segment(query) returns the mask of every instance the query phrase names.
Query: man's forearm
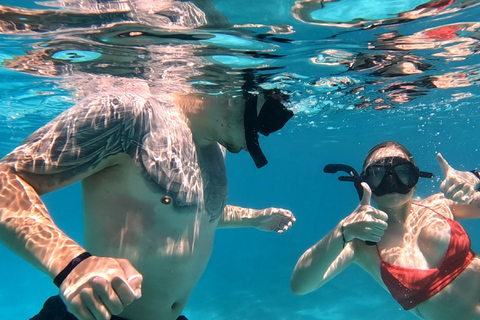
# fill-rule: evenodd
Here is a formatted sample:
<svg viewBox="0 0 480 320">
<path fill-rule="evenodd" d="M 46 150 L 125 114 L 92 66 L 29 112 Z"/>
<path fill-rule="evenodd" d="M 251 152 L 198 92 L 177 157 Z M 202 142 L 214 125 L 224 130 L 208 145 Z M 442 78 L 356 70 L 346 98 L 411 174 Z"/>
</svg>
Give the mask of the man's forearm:
<svg viewBox="0 0 480 320">
<path fill-rule="evenodd" d="M 26 182 L 10 170 L 1 168 L 0 175 L 0 240 L 8 247 L 33 265 L 53 278 L 75 257 L 84 252 L 85 250 L 62 232 L 53 222 L 46 208 L 37 192 Z"/>
<path fill-rule="evenodd" d="M 231 228 L 254 227 L 255 225 L 255 219 L 257 215 L 258 210 L 253 209 L 249 208 L 245 208 L 236 206 L 227 205 L 224 209 L 223 213 L 220 219 L 218 224 L 218 228 Z"/>
</svg>

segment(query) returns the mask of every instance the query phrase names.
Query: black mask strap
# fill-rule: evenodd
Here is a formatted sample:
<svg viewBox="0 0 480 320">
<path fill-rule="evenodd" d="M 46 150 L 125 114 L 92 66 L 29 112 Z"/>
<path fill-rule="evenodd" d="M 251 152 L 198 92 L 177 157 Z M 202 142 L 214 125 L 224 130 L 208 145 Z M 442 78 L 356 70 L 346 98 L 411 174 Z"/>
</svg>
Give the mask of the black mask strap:
<svg viewBox="0 0 480 320">
<path fill-rule="evenodd" d="M 434 174 L 430 172 L 420 171 L 419 172 L 419 177 L 426 178 L 433 178 L 434 176 Z"/>
</svg>

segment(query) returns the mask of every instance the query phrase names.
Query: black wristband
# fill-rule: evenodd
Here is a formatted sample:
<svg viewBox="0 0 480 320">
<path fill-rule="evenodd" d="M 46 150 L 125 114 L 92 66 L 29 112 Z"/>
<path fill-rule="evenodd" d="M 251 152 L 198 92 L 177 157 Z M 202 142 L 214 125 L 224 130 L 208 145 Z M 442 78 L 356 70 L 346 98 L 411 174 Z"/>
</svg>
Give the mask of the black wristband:
<svg viewBox="0 0 480 320">
<path fill-rule="evenodd" d="M 343 244 L 343 248 L 345 248 L 347 242 L 346 241 L 344 234 L 344 227 L 342 222 L 341 229 Z"/>
<path fill-rule="evenodd" d="M 472 173 L 480 180 L 480 173 L 476 170 L 475 169 L 470 171 Z M 480 183 L 479 186 L 474 190 L 479 191 L 480 191 Z"/>
<path fill-rule="evenodd" d="M 83 261 L 91 256 L 93 256 L 88 252 L 84 252 L 70 261 L 70 263 L 54 278 L 53 282 L 57 287 L 61 287 L 60 286 L 65 279 L 71 272 L 75 267 Z"/>
</svg>

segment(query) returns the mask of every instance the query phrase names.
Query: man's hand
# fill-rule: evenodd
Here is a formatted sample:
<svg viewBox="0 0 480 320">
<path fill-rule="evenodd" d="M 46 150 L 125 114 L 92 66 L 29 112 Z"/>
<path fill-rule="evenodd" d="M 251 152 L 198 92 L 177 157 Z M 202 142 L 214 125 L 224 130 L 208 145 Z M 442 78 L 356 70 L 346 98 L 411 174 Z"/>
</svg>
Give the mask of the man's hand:
<svg viewBox="0 0 480 320">
<path fill-rule="evenodd" d="M 293 224 L 296 220 L 292 212 L 288 210 L 284 209 L 276 208 L 269 208 L 261 210 L 257 210 L 256 215 L 255 222 L 255 227 L 260 230 L 267 231 L 274 231 L 280 234 L 286 232 Z"/>
<path fill-rule="evenodd" d="M 349 242 L 356 238 L 364 241 L 379 242 L 388 226 L 387 221 L 389 216 L 384 212 L 371 206 L 371 188 L 364 182 L 362 183 L 363 191 L 363 196 L 357 208 L 347 217 L 343 220 L 344 235 L 345 241 Z"/>
<path fill-rule="evenodd" d="M 449 199 L 459 203 L 465 203 L 469 201 L 473 195 L 480 183 L 480 181 L 473 173 L 466 171 L 459 171 L 452 168 L 442 156 L 439 152 L 437 155 L 437 160 L 442 170 L 445 177 L 441 184 L 440 189 L 447 199 Z"/>
<path fill-rule="evenodd" d="M 80 320 L 110 320 L 112 315 L 116 315 L 122 312 L 125 307 L 141 297 L 141 285 L 143 278 L 131 264 L 128 260 L 123 259 L 109 258 L 92 256 L 83 261 L 72 270 L 60 287 L 60 296 L 66 305 L 68 310 Z"/>
</svg>

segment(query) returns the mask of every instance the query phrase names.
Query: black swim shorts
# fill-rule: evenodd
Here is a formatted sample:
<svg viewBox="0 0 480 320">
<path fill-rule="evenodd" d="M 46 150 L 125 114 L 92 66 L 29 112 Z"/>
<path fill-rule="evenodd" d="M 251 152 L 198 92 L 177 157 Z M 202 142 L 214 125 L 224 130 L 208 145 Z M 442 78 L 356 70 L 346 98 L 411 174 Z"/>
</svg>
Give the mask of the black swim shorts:
<svg viewBox="0 0 480 320">
<path fill-rule="evenodd" d="M 59 296 L 53 296 L 48 299 L 44 304 L 42 309 L 39 314 L 38 314 L 29 320 L 78 320 L 74 315 L 68 312 L 65 305 Z M 126 320 L 126 319 L 116 316 L 112 316 L 111 320 Z M 183 316 L 179 316 L 176 320 L 189 320 Z"/>
</svg>

